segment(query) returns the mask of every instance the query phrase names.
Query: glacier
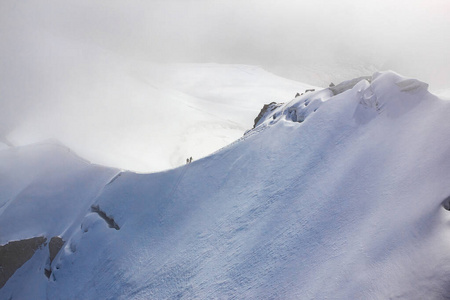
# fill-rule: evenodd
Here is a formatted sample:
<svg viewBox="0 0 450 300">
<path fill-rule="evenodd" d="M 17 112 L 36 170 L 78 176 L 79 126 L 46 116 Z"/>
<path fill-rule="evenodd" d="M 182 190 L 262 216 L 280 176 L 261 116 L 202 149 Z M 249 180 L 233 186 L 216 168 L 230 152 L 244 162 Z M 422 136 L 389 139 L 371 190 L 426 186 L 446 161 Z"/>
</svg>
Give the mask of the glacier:
<svg viewBox="0 0 450 300">
<path fill-rule="evenodd" d="M 328 88 L 306 93 L 287 102 L 275 105 L 241 138 L 210 155 L 183 166 L 162 172 L 142 174 L 91 164 L 63 146 L 52 142 L 0 150 L 0 244 L 40 236 L 47 237 L 59 236 L 66 242 L 51 263 L 47 244 L 38 249 L 32 258 L 19 268 L 0 290 L 1 299 L 200 299 L 213 298 L 266 299 L 443 299 L 449 298 L 450 264 L 450 214 L 448 210 L 450 155 L 449 123 L 450 103 L 428 92 L 426 84 L 417 80 L 405 78 L 393 72 L 383 72 L 348 84 L 337 93 Z M 50 268 L 51 274 L 46 278 L 44 268 Z"/>
</svg>

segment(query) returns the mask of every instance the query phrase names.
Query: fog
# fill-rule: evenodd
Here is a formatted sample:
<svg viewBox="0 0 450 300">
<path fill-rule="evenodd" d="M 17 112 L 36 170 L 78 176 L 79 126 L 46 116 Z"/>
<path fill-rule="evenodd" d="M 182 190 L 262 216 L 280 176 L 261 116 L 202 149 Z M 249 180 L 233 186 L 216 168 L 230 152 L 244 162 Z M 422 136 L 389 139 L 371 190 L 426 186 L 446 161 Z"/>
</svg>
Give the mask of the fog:
<svg viewBox="0 0 450 300">
<path fill-rule="evenodd" d="M 265 66 L 294 66 L 316 64 L 320 61 L 344 64 L 370 64 L 382 68 L 395 67 L 400 73 L 404 70 L 405 75 L 423 77 L 441 84 L 448 82 L 450 34 L 450 3 L 445 0 L 413 0 L 339 1 L 320 0 L 316 1 L 222 1 L 137 1 L 54 1 L 25 3 L 5 2 L 2 9 L 2 30 L 13 30 L 18 24 L 41 29 L 56 35 L 89 43 L 130 56 L 165 62 L 209 62 L 253 64 Z M 17 39 L 24 40 L 31 38 L 25 34 Z"/>
<path fill-rule="evenodd" d="M 391 69 L 401 74 L 428 82 L 432 90 L 450 88 L 450 2 L 444 0 L 310 1 L 196 1 L 192 0 L 174 1 L 100 1 L 74 0 L 19 1 L 1 0 L 0 5 L 0 135 L 18 144 L 51 137 L 49 128 L 60 133 L 55 136 L 77 136 L 77 144 L 86 139 L 93 140 L 107 133 L 89 135 L 100 123 L 114 131 L 127 131 L 112 121 L 123 117 L 122 127 L 134 115 L 133 107 L 123 103 L 124 99 L 133 103 L 145 95 L 156 107 L 162 96 L 136 87 L 136 69 L 142 74 L 142 66 L 147 66 L 146 74 L 150 74 L 151 63 L 211 63 L 256 65 L 281 76 L 314 85 L 325 86 L 331 81 L 338 82 L 349 77 L 370 74 L 374 71 Z M 91 120 L 84 130 L 76 131 L 76 124 Z M 117 104 L 120 97 L 120 105 L 105 111 L 103 103 Z M 135 73 L 123 79 L 120 74 L 131 69 Z M 149 126 L 144 134 L 150 134 L 155 131 Z M 75 143 L 73 139 L 67 138 L 67 143 Z"/>
</svg>

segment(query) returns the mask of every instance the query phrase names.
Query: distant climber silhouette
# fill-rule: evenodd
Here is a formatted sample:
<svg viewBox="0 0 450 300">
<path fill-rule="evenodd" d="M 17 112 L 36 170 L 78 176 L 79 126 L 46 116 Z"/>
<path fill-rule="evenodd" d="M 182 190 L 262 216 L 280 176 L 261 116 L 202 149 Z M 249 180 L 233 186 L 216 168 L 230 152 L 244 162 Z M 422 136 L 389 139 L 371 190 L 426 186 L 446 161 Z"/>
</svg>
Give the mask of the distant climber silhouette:
<svg viewBox="0 0 450 300">
<path fill-rule="evenodd" d="M 192 157 L 190 157 L 189 162 L 190 164 L 192 161 Z"/>
<path fill-rule="evenodd" d="M 186 164 L 190 163 L 189 162 L 189 158 L 186 159 Z"/>
</svg>

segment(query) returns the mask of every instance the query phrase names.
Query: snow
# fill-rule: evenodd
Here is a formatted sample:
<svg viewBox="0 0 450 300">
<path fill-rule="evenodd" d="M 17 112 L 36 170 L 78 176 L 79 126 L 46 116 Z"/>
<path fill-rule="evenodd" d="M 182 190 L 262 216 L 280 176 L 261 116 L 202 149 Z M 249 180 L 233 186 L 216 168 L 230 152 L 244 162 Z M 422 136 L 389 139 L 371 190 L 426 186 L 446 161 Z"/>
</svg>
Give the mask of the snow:
<svg viewBox="0 0 450 300">
<path fill-rule="evenodd" d="M 19 268 L 9 280 L 7 284 L 0 291 L 3 298 L 8 299 L 5 295 L 8 294 L 14 295 L 12 299 L 46 299 L 47 286 L 48 278 L 44 275 L 44 270 L 48 256 L 48 247 L 43 247 L 36 251 L 32 258 Z M 27 287 L 22 288 L 25 282 Z"/>
<path fill-rule="evenodd" d="M 51 141 L 30 146 L 6 149 L 0 152 L 0 244 L 4 245 L 9 241 L 29 238 L 42 235 L 51 237 L 61 235 L 75 222 L 80 222 L 76 218 L 83 217 L 91 202 L 100 189 L 116 174 L 118 170 L 92 165 L 88 162 L 78 157 L 67 148 Z"/>
<path fill-rule="evenodd" d="M 32 36 L 21 49 L 41 45 L 36 51 L 5 63 L 5 68 L 0 74 L 4 100 L 8 105 L 4 113 L 8 130 L 4 130 L 2 123 L 0 130 L 15 145 L 22 146 L 50 139 L 56 139 L 89 161 L 102 165 L 141 172 L 160 171 L 183 165 L 187 156 L 197 159 L 208 155 L 242 136 L 253 124 L 253 119 L 265 103 L 288 98 L 312 86 L 276 76 L 256 66 L 207 64 L 160 64 L 123 56 L 93 44 L 53 35 L 43 30 L 27 28 L 26 33 Z M 16 44 L 8 44 L 4 46 L 11 50 Z M 26 78 L 18 70 L 26 70 Z"/>
<path fill-rule="evenodd" d="M 71 206 L 79 194 L 83 203 L 63 211 L 51 230 L 43 220 L 36 219 L 32 228 L 20 236 L 12 226 L 0 234 L 3 240 L 41 234 L 63 235 L 67 242 L 53 262 L 51 279 L 44 282 L 38 271 L 40 256 L 36 255 L 10 279 L 0 291 L 0 299 L 21 293 L 22 299 L 37 299 L 45 289 L 47 299 L 174 299 L 234 298 L 257 299 L 265 298 L 302 299 L 439 299 L 447 296 L 450 271 L 450 213 L 441 206 L 449 196 L 450 141 L 449 104 L 428 92 L 426 84 L 390 72 L 374 74 L 371 81 L 361 80 L 352 88 L 334 96 L 329 89 L 320 90 L 292 99 L 265 116 L 257 127 L 235 142 L 209 156 L 172 170 L 149 174 L 122 172 L 89 164 L 51 146 L 31 146 L 25 150 L 2 150 L 0 160 L 5 178 L 27 170 L 26 166 L 39 162 L 39 175 L 28 175 L 37 182 L 31 186 L 26 176 L 18 186 L 6 184 L 0 189 L 4 194 L 15 195 L 26 186 L 40 187 L 54 183 L 58 188 L 58 199 Z M 89 205 L 95 205 L 120 226 L 119 231 L 112 228 L 97 214 L 89 210 Z M 43 203 L 34 210 L 42 215 L 57 196 L 36 198 Z M 13 216 L 22 216 L 20 202 L 14 200 L 7 208 Z M 61 160 L 55 168 L 45 165 L 56 155 Z M 27 285 L 17 278 L 27 269 Z M 38 153 L 38 160 L 24 161 L 33 153 Z M 5 167 L 4 161 L 12 155 L 17 158 Z M 6 209 L 0 218 L 4 223 Z"/>
<path fill-rule="evenodd" d="M 434 92 L 434 94 L 441 98 L 446 100 L 450 100 L 450 88 L 448 89 L 441 89 Z"/>
</svg>

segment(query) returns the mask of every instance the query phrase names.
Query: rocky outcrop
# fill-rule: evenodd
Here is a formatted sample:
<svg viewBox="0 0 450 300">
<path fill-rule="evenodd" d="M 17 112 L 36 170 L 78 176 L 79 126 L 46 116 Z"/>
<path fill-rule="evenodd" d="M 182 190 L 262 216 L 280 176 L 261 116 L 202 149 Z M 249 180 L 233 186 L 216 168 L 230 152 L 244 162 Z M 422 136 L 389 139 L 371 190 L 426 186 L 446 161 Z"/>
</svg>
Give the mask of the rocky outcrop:
<svg viewBox="0 0 450 300">
<path fill-rule="evenodd" d="M 49 260 L 45 269 L 44 268 L 44 273 L 47 277 L 49 279 L 52 273 L 51 265 L 54 259 L 61 249 L 65 242 L 61 237 L 52 237 L 49 243 Z"/>
<path fill-rule="evenodd" d="M 47 245 L 47 238 L 43 237 L 37 237 L 18 241 L 13 241 L 3 246 L 0 246 L 0 288 L 2 288 L 13 274 L 29 260 L 32 258 L 37 249 Z M 65 242 L 61 237 L 52 237 L 48 245 L 49 249 L 49 257 L 50 265 L 61 249 Z M 51 273 L 49 265 L 45 270 L 45 274 L 48 278 Z"/>
<path fill-rule="evenodd" d="M 54 259 L 61 249 L 65 242 L 61 237 L 52 237 L 49 243 L 49 247 L 50 263 L 52 263 Z"/>
<path fill-rule="evenodd" d="M 258 115 L 255 119 L 253 128 L 255 128 L 258 124 L 260 120 L 264 117 L 266 113 L 274 110 L 278 107 L 282 105 L 282 103 L 270 102 L 272 103 L 266 104 L 265 104 Z"/>
<path fill-rule="evenodd" d="M 15 272 L 18 269 L 30 259 L 34 255 L 35 251 L 41 247 L 47 240 L 45 237 L 37 237 L 29 239 L 9 242 L 9 243 L 3 246 L 0 246 L 0 289 L 5 285 L 7 281 Z"/>
<path fill-rule="evenodd" d="M 119 226 L 112 217 L 108 216 L 104 211 L 102 211 L 98 205 L 92 205 L 91 208 L 91 212 L 97 213 L 108 225 L 109 228 L 113 228 L 117 230 L 121 230 Z"/>
</svg>

